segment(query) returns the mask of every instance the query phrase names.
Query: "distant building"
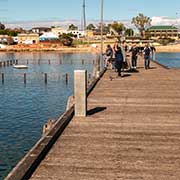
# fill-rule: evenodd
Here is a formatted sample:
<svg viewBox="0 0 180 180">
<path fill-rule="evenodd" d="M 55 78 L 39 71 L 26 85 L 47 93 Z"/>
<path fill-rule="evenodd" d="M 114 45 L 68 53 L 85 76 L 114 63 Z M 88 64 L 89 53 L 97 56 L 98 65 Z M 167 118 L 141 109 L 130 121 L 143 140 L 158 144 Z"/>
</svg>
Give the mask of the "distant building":
<svg viewBox="0 0 180 180">
<path fill-rule="evenodd" d="M 18 36 L 14 36 L 16 37 L 12 37 L 13 40 L 15 44 L 18 44 Z"/>
<path fill-rule="evenodd" d="M 2 44 L 6 44 L 9 37 L 8 35 L 0 35 L 0 43 Z"/>
<path fill-rule="evenodd" d="M 57 40 L 60 38 L 52 32 L 46 32 L 42 34 L 39 38 L 40 41 L 48 41 Z"/>
<path fill-rule="evenodd" d="M 11 36 L 5 35 L 0 35 L 0 44 L 12 45 L 15 44 L 13 38 Z"/>
<path fill-rule="evenodd" d="M 69 33 L 73 35 L 74 37 L 79 39 L 80 38 L 85 37 L 86 33 L 85 35 L 85 31 L 75 30 L 68 30 L 67 33 Z"/>
<path fill-rule="evenodd" d="M 178 36 L 180 40 L 180 29 L 178 29 Z"/>
<path fill-rule="evenodd" d="M 66 30 L 60 27 L 54 27 L 56 28 L 52 28 L 51 31 L 52 32 L 56 35 L 58 36 L 62 34 L 71 34 L 76 38 L 80 38 L 85 36 L 85 31 L 75 30 Z"/>
<path fill-rule="evenodd" d="M 67 32 L 68 31 L 60 27 L 55 27 L 51 29 L 51 32 L 58 36 L 64 33 L 66 34 Z"/>
<path fill-rule="evenodd" d="M 6 48 L 6 46 L 2 44 L 0 44 L 0 48 Z"/>
<path fill-rule="evenodd" d="M 147 35 L 152 39 L 158 39 L 169 38 L 177 40 L 178 38 L 178 28 L 177 28 L 173 26 L 153 26 L 151 27 L 147 30 L 146 35 Z"/>
<path fill-rule="evenodd" d="M 33 34 L 18 34 L 18 44 L 35 44 L 39 42 L 39 34 L 35 33 Z"/>
<path fill-rule="evenodd" d="M 35 27 L 31 29 L 31 32 L 41 34 L 45 32 L 50 32 L 51 30 L 51 28 L 45 27 Z"/>
</svg>

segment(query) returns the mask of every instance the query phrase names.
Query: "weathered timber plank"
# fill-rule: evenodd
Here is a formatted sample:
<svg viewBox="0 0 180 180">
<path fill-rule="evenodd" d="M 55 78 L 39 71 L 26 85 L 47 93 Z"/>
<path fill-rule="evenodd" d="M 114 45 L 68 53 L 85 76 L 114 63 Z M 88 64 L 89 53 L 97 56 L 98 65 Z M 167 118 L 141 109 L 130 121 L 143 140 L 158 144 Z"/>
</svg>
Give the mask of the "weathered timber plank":
<svg viewBox="0 0 180 180">
<path fill-rule="evenodd" d="M 152 69 L 148 70 L 143 70 L 143 61 L 139 60 L 139 73 L 124 73 L 125 78 L 117 78 L 115 72 L 107 71 L 91 93 L 88 98 L 88 105 L 89 115 L 85 118 L 74 118 L 43 161 L 32 176 L 30 180 L 124 180 L 176 180 L 180 179 L 180 90 L 180 70 L 174 69 L 168 70 L 157 64 L 152 63 Z M 110 76 L 114 78 L 110 81 Z"/>
</svg>

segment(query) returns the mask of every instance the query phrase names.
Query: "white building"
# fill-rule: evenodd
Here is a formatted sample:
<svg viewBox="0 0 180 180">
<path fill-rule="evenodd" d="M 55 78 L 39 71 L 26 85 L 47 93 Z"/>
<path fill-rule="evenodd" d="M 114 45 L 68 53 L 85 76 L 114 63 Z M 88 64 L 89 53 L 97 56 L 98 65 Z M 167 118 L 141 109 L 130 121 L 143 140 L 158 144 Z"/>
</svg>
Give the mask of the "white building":
<svg viewBox="0 0 180 180">
<path fill-rule="evenodd" d="M 68 30 L 67 32 L 71 34 L 73 34 L 74 37 L 79 39 L 80 38 L 85 36 L 85 34 L 86 36 L 85 31 L 75 30 Z"/>
<path fill-rule="evenodd" d="M 40 41 L 52 40 L 56 40 L 59 39 L 59 36 L 52 32 L 46 32 L 42 34 L 39 38 Z"/>
<path fill-rule="evenodd" d="M 30 30 L 34 33 L 42 34 L 40 33 L 49 32 L 51 31 L 51 28 L 45 27 L 35 27 Z"/>
<path fill-rule="evenodd" d="M 18 34 L 18 44 L 34 44 L 39 43 L 39 34 L 31 33 L 33 34 Z"/>
<path fill-rule="evenodd" d="M 52 28 L 51 31 L 53 33 L 57 36 L 58 36 L 64 33 L 66 34 L 67 32 L 68 31 L 60 27 L 54 27 L 56 28 Z"/>
<path fill-rule="evenodd" d="M 3 48 L 1 49 L 6 48 L 6 46 L 2 44 L 0 44 L 0 48 Z"/>
<path fill-rule="evenodd" d="M 71 34 L 76 38 L 80 38 L 85 36 L 85 34 L 86 36 L 85 31 L 75 30 L 66 30 L 60 27 L 55 27 L 57 28 L 52 28 L 52 30 L 51 30 L 54 34 L 58 36 L 64 33 L 65 34 Z"/>
</svg>

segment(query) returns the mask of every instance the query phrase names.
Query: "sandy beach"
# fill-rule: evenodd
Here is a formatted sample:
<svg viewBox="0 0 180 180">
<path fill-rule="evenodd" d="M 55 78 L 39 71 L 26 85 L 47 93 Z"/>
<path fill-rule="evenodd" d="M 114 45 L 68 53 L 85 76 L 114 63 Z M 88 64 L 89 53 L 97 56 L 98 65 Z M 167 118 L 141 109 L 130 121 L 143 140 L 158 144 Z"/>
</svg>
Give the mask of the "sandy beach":
<svg viewBox="0 0 180 180">
<path fill-rule="evenodd" d="M 37 51 L 53 51 L 70 52 L 91 52 L 93 53 L 100 52 L 100 44 L 97 45 L 97 47 L 93 47 L 90 45 L 80 45 L 76 47 L 69 47 L 61 46 L 57 44 L 47 45 L 37 44 L 33 44 L 35 45 L 20 45 L 8 46 L 5 48 L 0 48 L 0 52 L 17 52 L 30 51 L 28 52 Z M 157 46 L 155 47 L 157 52 L 180 52 L 180 44 L 175 44 L 175 45 Z M 104 52 L 106 48 L 106 44 L 104 44 Z"/>
<path fill-rule="evenodd" d="M 161 46 L 156 46 L 156 51 L 159 52 L 180 52 L 180 44 L 175 44 L 177 45 L 173 45 Z"/>
</svg>

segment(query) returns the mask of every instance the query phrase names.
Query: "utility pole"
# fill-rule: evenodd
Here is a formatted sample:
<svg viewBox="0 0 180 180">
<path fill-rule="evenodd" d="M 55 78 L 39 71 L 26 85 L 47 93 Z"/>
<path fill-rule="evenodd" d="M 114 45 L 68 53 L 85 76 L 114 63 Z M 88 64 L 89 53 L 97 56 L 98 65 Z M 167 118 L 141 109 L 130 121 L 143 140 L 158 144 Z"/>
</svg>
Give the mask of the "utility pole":
<svg viewBox="0 0 180 180">
<path fill-rule="evenodd" d="M 82 26 L 82 30 L 85 31 L 86 29 L 86 18 L 85 5 L 85 0 L 83 0 L 83 20 L 82 24 L 83 22 Z"/>
<path fill-rule="evenodd" d="M 100 62 L 101 60 L 100 65 L 103 63 L 103 10 L 104 2 L 105 1 L 101 0 L 101 49 Z"/>
</svg>

